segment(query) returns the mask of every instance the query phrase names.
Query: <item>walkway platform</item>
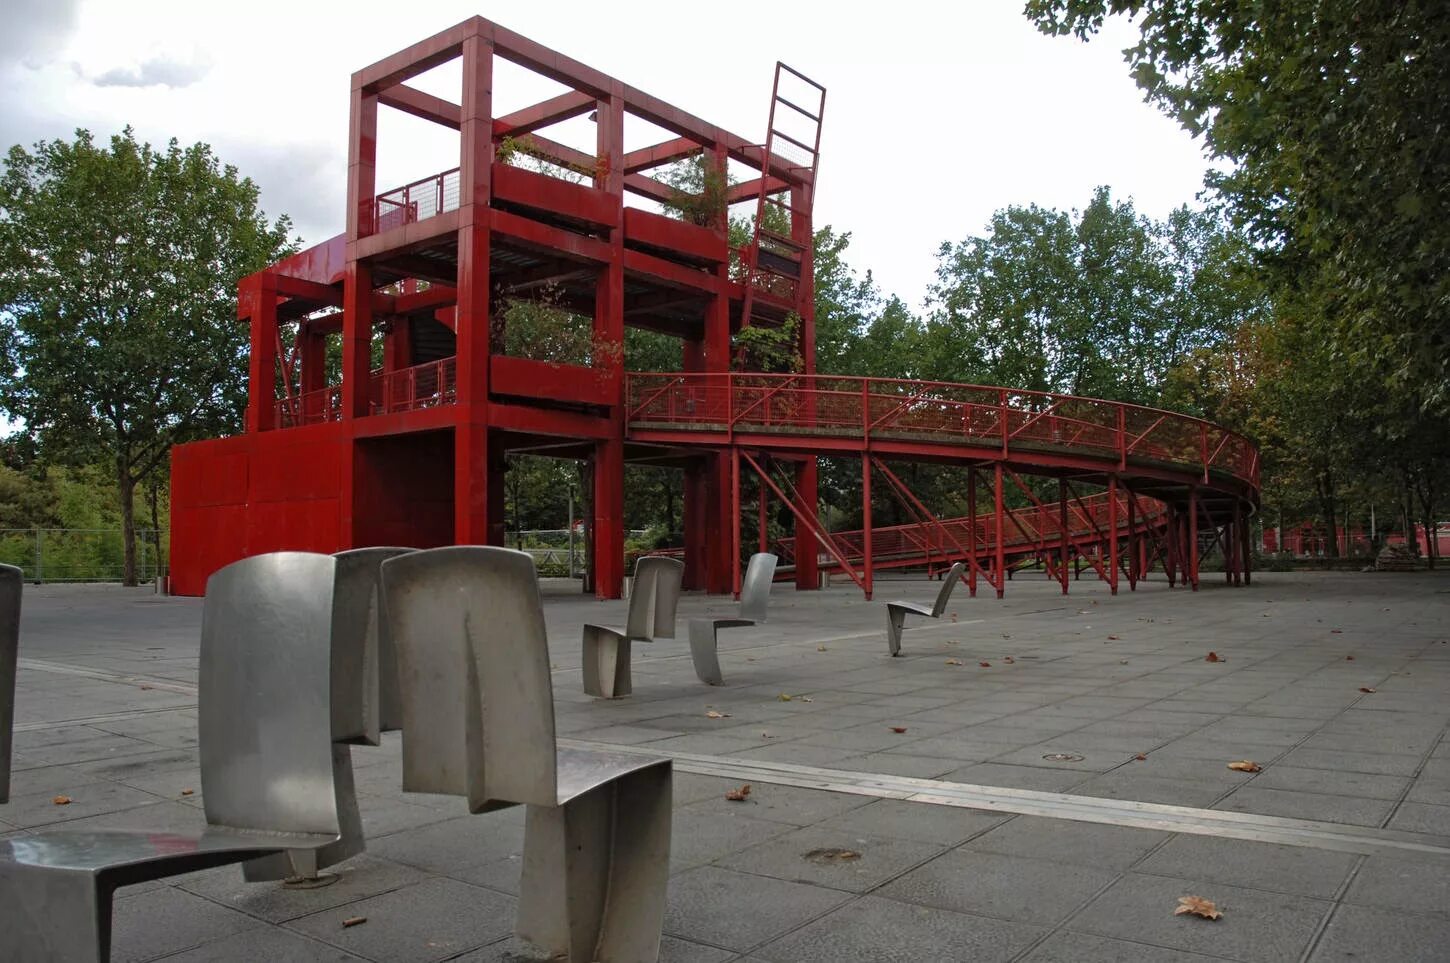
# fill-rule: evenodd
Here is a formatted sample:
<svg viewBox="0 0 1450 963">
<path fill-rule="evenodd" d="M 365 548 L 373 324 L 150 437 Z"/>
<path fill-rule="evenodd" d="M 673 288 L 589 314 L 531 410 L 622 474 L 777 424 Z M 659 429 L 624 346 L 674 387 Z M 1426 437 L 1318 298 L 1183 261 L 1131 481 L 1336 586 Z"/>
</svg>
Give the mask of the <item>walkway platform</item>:
<svg viewBox="0 0 1450 963">
<path fill-rule="evenodd" d="M 1068 597 L 1042 576 L 1019 576 L 1006 600 L 955 598 L 945 618 L 908 629 L 901 658 L 886 656 L 884 604 L 863 602 L 855 586 L 774 595 L 769 623 L 720 637 L 726 687 L 698 684 L 684 639 L 636 645 L 633 698 L 605 703 L 582 696 L 577 642 L 584 622 L 621 622 L 625 602 L 595 602 L 564 581 L 546 585 L 561 738 L 673 754 L 677 767 L 674 847 L 664 961 L 974 961 L 1445 960 L 1450 943 L 1450 574 L 1264 574 L 1243 592 L 1206 573 L 1196 595 L 1154 579 L 1116 597 L 1086 576 Z M 468 817 L 460 799 L 401 794 L 399 741 L 392 735 L 381 748 L 353 751 L 369 852 L 341 866 L 337 884 L 309 891 L 243 882 L 235 866 L 118 891 L 114 960 L 527 960 L 512 940 L 523 811 Z M 103 586 L 29 588 L 24 605 L 12 803 L 0 808 L 0 837 L 49 826 L 191 828 L 201 825 L 194 691 L 201 602 Z M 727 614 L 729 598 L 686 595 L 679 618 Z M 928 601 L 937 584 L 906 578 L 878 587 L 889 596 Z M 1181 896 L 1211 899 L 1224 915 L 1215 921 L 1173 914 Z M 1234 760 L 1257 761 L 1259 773 L 1229 771 Z M 749 782 L 743 803 L 725 797 Z"/>
</svg>

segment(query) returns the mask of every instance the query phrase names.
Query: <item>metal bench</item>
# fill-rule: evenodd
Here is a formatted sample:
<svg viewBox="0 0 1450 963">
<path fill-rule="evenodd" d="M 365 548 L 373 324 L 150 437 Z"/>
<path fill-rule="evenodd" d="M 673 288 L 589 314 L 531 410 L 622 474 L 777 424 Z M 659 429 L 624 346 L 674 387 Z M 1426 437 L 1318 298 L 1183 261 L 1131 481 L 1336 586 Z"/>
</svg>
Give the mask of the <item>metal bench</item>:
<svg viewBox="0 0 1450 963">
<path fill-rule="evenodd" d="M 582 650 L 583 681 L 585 694 L 603 698 L 620 698 L 632 694 L 631 652 L 633 640 L 651 642 L 656 638 L 674 638 L 677 608 L 681 592 L 684 564 L 678 559 L 660 556 L 645 556 L 637 560 L 625 630 L 587 623 L 583 627 Z"/>
<path fill-rule="evenodd" d="M 749 626 L 767 621 L 768 602 L 778 560 L 777 556 L 767 553 L 757 553 L 750 558 L 742 585 L 737 618 L 692 619 L 689 624 L 689 639 L 692 659 L 697 676 L 703 682 L 710 685 L 723 685 L 723 677 L 718 660 L 717 631 L 722 628 Z"/>
<path fill-rule="evenodd" d="M 464 546 L 419 551 L 383 562 L 384 611 L 397 649 L 403 702 L 403 791 L 461 795 L 475 814 L 519 804 L 528 806 L 516 935 L 525 942 L 574 962 L 656 960 L 663 922 L 671 827 L 671 762 L 665 758 L 557 748 L 547 639 L 534 563 L 527 553 L 503 548 Z"/>
<path fill-rule="evenodd" d="M 932 618 L 940 618 L 945 610 L 951 595 L 966 566 L 963 561 L 954 564 L 943 580 L 943 583 L 932 606 L 928 607 L 915 603 L 903 601 L 887 602 L 887 639 L 890 655 L 894 657 L 899 654 L 901 646 L 901 635 L 905 616 L 909 614 Z"/>
<path fill-rule="evenodd" d="M 248 558 L 221 569 L 208 580 L 200 645 L 198 721 L 205 830 L 193 833 L 134 831 L 58 831 L 0 841 L 0 958 L 7 960 L 105 961 L 109 958 L 112 894 L 117 887 L 242 861 L 248 880 L 283 878 L 294 873 L 299 863 L 328 861 L 361 837 L 347 746 L 334 742 L 332 711 L 335 576 L 339 563 L 327 555 L 285 552 Z"/>
<path fill-rule="evenodd" d="M 23 579 L 23 571 L 18 567 L 0 564 L 0 803 L 8 803 L 11 767 L 13 722 L 18 650 L 19 624 Z"/>
</svg>

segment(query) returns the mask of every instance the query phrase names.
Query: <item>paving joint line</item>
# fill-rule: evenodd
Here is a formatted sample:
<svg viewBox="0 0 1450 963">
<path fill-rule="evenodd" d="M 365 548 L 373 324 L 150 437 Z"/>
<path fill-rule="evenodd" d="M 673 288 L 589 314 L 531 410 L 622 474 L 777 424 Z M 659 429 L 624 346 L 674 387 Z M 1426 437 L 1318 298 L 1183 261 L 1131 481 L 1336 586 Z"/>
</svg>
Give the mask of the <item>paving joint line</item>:
<svg viewBox="0 0 1450 963">
<path fill-rule="evenodd" d="M 1411 852 L 1450 858 L 1450 839 L 1425 834 L 1255 814 L 998 787 L 813 767 L 765 760 L 662 751 L 644 746 L 625 746 L 561 739 L 560 745 L 591 750 L 671 758 L 681 771 L 746 779 L 757 782 L 996 812 L 1003 812 L 1265 842 L 1370 855 L 1388 852 Z"/>
</svg>

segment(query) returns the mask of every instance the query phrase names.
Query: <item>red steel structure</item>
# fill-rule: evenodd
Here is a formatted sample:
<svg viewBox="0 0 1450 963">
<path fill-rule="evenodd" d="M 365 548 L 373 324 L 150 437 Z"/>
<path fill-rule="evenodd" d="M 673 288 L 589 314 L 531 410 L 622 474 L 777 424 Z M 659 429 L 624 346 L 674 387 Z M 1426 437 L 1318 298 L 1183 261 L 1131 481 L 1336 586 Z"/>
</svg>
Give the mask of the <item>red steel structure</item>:
<svg viewBox="0 0 1450 963">
<path fill-rule="evenodd" d="M 1211 536 L 1224 548 L 1230 582 L 1248 581 L 1248 515 L 1258 502 L 1257 452 L 1240 436 L 1185 416 L 1104 401 L 957 385 L 815 375 L 811 215 L 826 90 L 785 65 L 778 65 L 764 144 L 750 142 L 482 18 L 473 18 L 352 75 L 346 232 L 240 281 L 237 315 L 252 332 L 246 433 L 177 447 L 172 460 L 172 581 L 179 594 L 201 594 L 209 573 L 242 556 L 287 548 L 329 552 L 370 545 L 502 543 L 504 455 L 524 451 L 583 460 L 591 467 L 590 565 L 597 597 L 618 597 L 624 574 L 623 467 L 631 459 L 683 470 L 686 586 L 714 592 L 739 591 L 742 469 L 760 477 L 760 542 L 768 497 L 785 502 L 795 518 L 795 537 L 780 545 L 798 588 L 816 588 L 821 564 L 854 579 L 869 597 L 876 568 L 968 562 L 971 589 L 982 578 L 1001 595 L 1012 561 L 1039 557 L 1067 591 L 1068 567 L 1085 561 L 1116 591 L 1120 571 L 1134 585 L 1154 560 L 1196 589 L 1199 552 Z M 506 353 L 499 306 L 547 285 L 556 303 L 590 319 L 595 350 L 588 366 L 543 362 Z M 380 107 L 404 112 L 458 133 L 458 164 L 444 172 L 380 194 L 375 183 Z M 992 509 L 966 519 L 938 520 L 889 467 L 902 459 L 960 465 L 971 505 L 990 488 Z M 797 318 L 803 371 L 793 375 L 732 374 L 732 336 L 742 325 L 778 325 Z M 857 457 L 862 465 L 864 530 L 829 533 L 816 510 L 819 456 Z M 679 195 L 650 172 L 693 157 L 724 187 L 704 217 L 687 222 L 625 200 L 678 205 Z M 680 338 L 684 371 L 667 374 L 625 372 L 621 347 L 627 325 Z M 500 59 L 549 79 L 566 91 L 524 109 L 497 115 L 493 103 L 494 67 Z M 918 519 L 914 526 L 875 530 L 869 523 L 873 475 Z M 462 62 L 459 103 L 425 92 L 408 81 L 451 61 Z M 727 204 L 755 206 L 755 233 L 738 251 L 728 241 Z M 595 123 L 592 152 L 555 140 L 548 129 L 585 116 Z M 531 153 L 575 180 L 509 164 L 499 148 L 524 137 Z M 627 117 L 667 133 L 655 143 L 626 145 Z M 1045 501 L 1019 475 L 1057 476 L 1057 499 Z M 1006 511 L 1006 485 L 1027 493 L 1030 508 Z M 340 383 L 329 384 L 329 349 L 341 358 Z"/>
</svg>

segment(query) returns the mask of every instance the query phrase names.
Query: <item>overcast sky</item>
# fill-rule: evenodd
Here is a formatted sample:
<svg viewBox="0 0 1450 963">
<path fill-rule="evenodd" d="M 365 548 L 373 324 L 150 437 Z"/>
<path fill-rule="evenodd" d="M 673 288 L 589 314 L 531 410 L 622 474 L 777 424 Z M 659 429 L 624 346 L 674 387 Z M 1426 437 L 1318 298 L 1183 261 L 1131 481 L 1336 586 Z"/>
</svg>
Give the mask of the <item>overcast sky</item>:
<svg viewBox="0 0 1450 963">
<path fill-rule="evenodd" d="M 4 0 L 6 29 L 0 32 L 0 146 L 68 136 L 78 126 L 106 136 L 129 124 L 151 142 L 203 140 L 261 185 L 266 211 L 289 214 L 307 244 L 321 241 L 343 227 L 349 78 L 352 71 L 478 13 L 753 141 L 763 141 L 774 61 L 785 61 L 829 88 L 815 222 L 853 233 L 848 260 L 859 269 L 872 269 L 882 288 L 919 307 L 933 278 L 939 244 L 980 232 L 994 209 L 1015 203 L 1081 208 L 1101 183 L 1156 218 L 1197 197 L 1205 164 L 1198 143 L 1142 100 L 1121 59 L 1136 31 L 1119 22 L 1091 44 L 1039 35 L 1022 16 L 1020 0 L 867 4 L 798 2 L 768 6 L 772 26 L 763 33 L 747 6 L 553 1 L 541 3 L 260 0 L 232 3 L 95 0 Z M 457 165 L 447 140 L 429 136 L 422 121 L 395 119 L 381 130 L 379 189 Z M 495 93 L 499 113 L 552 94 L 555 89 L 500 70 Z M 422 85 L 456 100 L 457 75 L 442 71 Z"/>
</svg>

